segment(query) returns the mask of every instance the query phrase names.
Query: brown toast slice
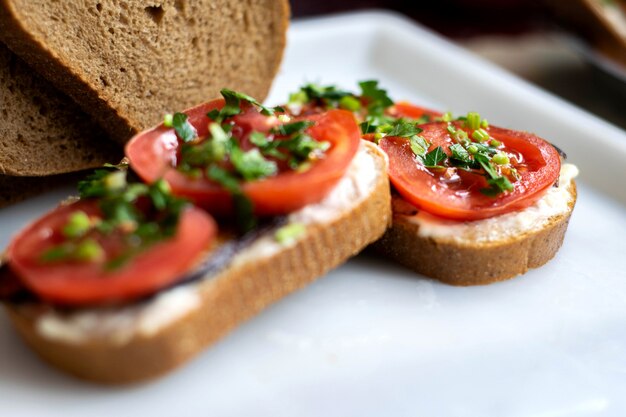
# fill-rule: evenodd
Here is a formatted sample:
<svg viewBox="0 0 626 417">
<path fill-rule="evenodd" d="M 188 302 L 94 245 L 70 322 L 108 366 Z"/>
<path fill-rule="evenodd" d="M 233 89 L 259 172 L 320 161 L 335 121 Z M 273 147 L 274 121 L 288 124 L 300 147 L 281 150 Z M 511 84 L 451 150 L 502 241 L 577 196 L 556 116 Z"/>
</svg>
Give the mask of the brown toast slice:
<svg viewBox="0 0 626 417">
<path fill-rule="evenodd" d="M 191 359 L 208 345 L 223 337 L 237 325 L 259 313 L 262 309 L 343 263 L 383 234 L 392 219 L 386 158 L 375 145 L 363 141 L 361 147 L 343 179 L 323 201 L 306 207 L 290 215 L 286 222 L 305 224 L 305 232 L 289 244 L 279 244 L 270 233 L 235 255 L 225 269 L 210 277 L 166 291 L 153 300 L 111 310 L 85 309 L 70 313 L 37 303 L 7 305 L 8 313 L 21 336 L 43 359 L 65 371 L 82 378 L 109 384 L 129 383 L 153 378 L 168 372 Z"/>
<path fill-rule="evenodd" d="M 533 222 L 522 220 L 519 225 L 500 227 L 497 222 L 508 221 L 502 216 L 487 220 L 465 223 L 440 221 L 428 215 L 421 215 L 428 223 L 417 220 L 420 215 L 419 210 L 397 195 L 392 198 L 393 214 L 392 225 L 382 238 L 372 246 L 374 250 L 420 274 L 436 279 L 448 284 L 460 286 L 483 285 L 512 278 L 529 270 L 543 265 L 555 256 L 562 244 L 577 196 L 574 180 L 560 180 L 559 188 L 564 194 L 566 200 L 561 203 L 563 210 L 554 214 L 539 215 Z M 523 211 L 506 214 L 509 220 L 518 216 L 524 216 Z M 432 224 L 445 233 L 438 233 L 426 230 Z M 540 202 L 526 210 L 533 210 L 546 202 Z"/>
<path fill-rule="evenodd" d="M 10 176 L 39 176 L 66 173 L 96 167 L 106 162 L 117 163 L 123 155 L 121 147 L 109 140 L 106 134 L 71 99 L 52 87 L 49 83 L 30 68 L 4 45 L 0 43 L 0 115 L 2 119 L 0 126 L 0 205 L 15 200 L 36 188 L 42 188 L 46 182 L 35 178 L 25 179 L 17 179 Z"/>
<path fill-rule="evenodd" d="M 101 0 L 59 1 L 37 0 L 0 0 L 0 39 L 30 65 L 76 102 L 119 142 L 123 143 L 135 133 L 160 122 L 163 115 L 217 97 L 222 87 L 237 89 L 261 100 L 266 96 L 282 58 L 289 18 L 288 0 L 254 0 L 248 1 L 210 0 L 163 0 L 156 2 Z"/>
</svg>

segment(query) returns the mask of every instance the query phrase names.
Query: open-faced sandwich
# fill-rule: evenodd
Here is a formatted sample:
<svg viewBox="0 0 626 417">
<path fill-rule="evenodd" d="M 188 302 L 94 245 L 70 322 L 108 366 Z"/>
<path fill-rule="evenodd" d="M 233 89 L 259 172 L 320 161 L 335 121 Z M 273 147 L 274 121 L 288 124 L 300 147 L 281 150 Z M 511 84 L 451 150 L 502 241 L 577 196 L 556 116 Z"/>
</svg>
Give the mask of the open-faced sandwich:
<svg viewBox="0 0 626 417">
<path fill-rule="evenodd" d="M 302 117 L 287 116 L 281 109 L 265 107 L 247 95 L 223 89 L 223 98 L 166 117 L 162 124 L 135 136 L 126 147 L 127 162 L 99 170 L 79 184 L 80 198 L 67 201 L 20 232 L 10 243 L 0 270 L 0 295 L 18 332 L 40 356 L 56 366 L 79 377 L 107 383 L 123 383 L 149 379 L 173 369 L 271 303 L 329 271 L 383 235 L 391 220 L 391 211 L 386 158 L 376 145 L 362 140 L 353 113 L 341 109 Z"/>
<path fill-rule="evenodd" d="M 389 175 L 393 188 L 393 223 L 382 239 L 374 244 L 375 248 L 386 256 L 420 273 L 454 285 L 485 284 L 510 278 L 544 264 L 552 258 L 561 246 L 576 199 L 576 188 L 573 180 L 577 173 L 575 165 L 561 163 L 566 155 L 550 143 L 534 134 L 495 127 L 475 111 L 459 118 L 406 103 L 394 103 L 376 81 L 360 82 L 360 93 L 341 90 L 333 86 L 306 85 L 291 95 L 286 107 L 292 115 L 310 115 L 336 108 L 352 111 L 359 119 L 363 137 L 377 144 L 389 157 Z"/>
</svg>

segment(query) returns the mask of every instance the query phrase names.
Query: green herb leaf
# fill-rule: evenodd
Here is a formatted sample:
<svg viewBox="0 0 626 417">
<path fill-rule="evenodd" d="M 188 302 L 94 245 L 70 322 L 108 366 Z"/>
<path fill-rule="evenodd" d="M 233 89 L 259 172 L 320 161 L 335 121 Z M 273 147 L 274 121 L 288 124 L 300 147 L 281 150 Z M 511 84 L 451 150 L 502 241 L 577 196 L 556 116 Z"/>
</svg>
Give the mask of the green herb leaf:
<svg viewBox="0 0 626 417">
<path fill-rule="evenodd" d="M 241 175 L 245 181 L 256 180 L 277 174 L 278 169 L 276 163 L 273 161 L 267 160 L 261 153 L 259 149 L 253 149 L 246 152 L 237 147 L 232 149 L 230 159 L 237 173 Z"/>
<path fill-rule="evenodd" d="M 224 169 L 215 165 L 210 165 L 207 170 L 207 177 L 212 180 L 216 182 L 222 186 L 228 191 L 233 194 L 237 193 L 241 193 L 241 189 L 239 181 L 235 175 Z"/>
<path fill-rule="evenodd" d="M 269 139 L 268 138 L 264 133 L 255 131 L 250 134 L 250 142 L 255 145 L 262 148 L 267 147 L 270 143 Z"/>
<path fill-rule="evenodd" d="M 388 136 L 401 137 L 411 137 L 418 134 L 422 132 L 422 129 L 418 127 L 414 123 L 405 121 L 400 119 L 395 123 L 393 124 L 392 129 L 388 132 L 386 132 Z"/>
<path fill-rule="evenodd" d="M 424 138 L 418 135 L 410 137 L 410 145 L 412 152 L 416 155 L 421 157 L 425 155 L 430 145 Z"/>
<path fill-rule="evenodd" d="M 439 146 L 424 155 L 423 160 L 424 165 L 429 168 L 441 168 L 440 163 L 446 160 L 447 156 L 442 148 Z"/>
<path fill-rule="evenodd" d="M 270 132 L 276 135 L 287 136 L 297 133 L 301 133 L 316 123 L 312 121 L 304 120 L 303 121 L 299 121 L 291 123 L 283 124 L 277 126 L 272 128 Z"/>
<path fill-rule="evenodd" d="M 184 142 L 189 142 L 194 140 L 197 136 L 197 132 L 195 128 L 188 121 L 188 116 L 183 113 L 175 113 L 172 120 L 172 125 L 174 128 L 178 137 Z"/>
<path fill-rule="evenodd" d="M 508 191 L 512 191 L 514 188 L 513 186 L 507 178 L 503 176 L 486 180 L 490 186 L 489 188 L 484 188 L 479 191 L 484 194 L 488 196 L 494 197 L 501 193 Z"/>
<path fill-rule="evenodd" d="M 476 160 L 485 171 L 490 178 L 491 179 L 495 179 L 499 177 L 499 176 L 495 168 L 492 164 L 488 156 L 487 156 L 483 154 L 479 153 L 474 155 L 475 160 Z"/>
<path fill-rule="evenodd" d="M 310 83 L 302 87 L 300 91 L 306 95 L 307 99 L 303 104 L 309 101 L 316 100 L 321 100 L 325 101 L 329 104 L 334 103 L 333 107 L 337 107 L 340 99 L 347 96 L 355 96 L 350 92 L 346 91 L 337 89 L 336 86 L 321 86 L 314 84 Z"/>
<path fill-rule="evenodd" d="M 59 246 L 54 246 L 43 253 L 40 257 L 40 261 L 47 263 L 59 261 L 69 259 L 71 256 L 71 250 L 69 246 L 65 245 L 57 245 Z"/>
<path fill-rule="evenodd" d="M 215 165 L 211 165 L 207 170 L 207 176 L 221 185 L 231 193 L 235 212 L 236 221 L 238 226 L 242 232 L 247 232 L 256 226 L 256 219 L 254 216 L 254 207 L 252 201 L 243 194 L 240 184 L 236 177 L 232 174 L 224 169 Z"/>
<path fill-rule="evenodd" d="M 472 162 L 471 156 L 469 152 L 460 144 L 454 144 L 449 147 L 449 149 L 451 152 L 451 158 L 452 162 L 458 165 L 466 166 Z"/>
<path fill-rule="evenodd" d="M 359 82 L 359 86 L 361 90 L 361 96 L 369 100 L 368 108 L 386 108 L 392 106 L 393 102 L 389 96 L 386 90 L 379 88 L 378 81 L 374 80 L 369 80 L 365 81 Z"/>
<path fill-rule="evenodd" d="M 273 107 L 268 107 L 263 105 L 258 101 L 249 95 L 229 89 L 222 89 L 221 93 L 225 100 L 226 104 L 223 109 L 222 116 L 226 113 L 231 116 L 241 113 L 240 102 L 242 101 L 247 102 L 259 108 L 262 114 L 268 116 L 273 115 L 277 112 L 284 112 L 283 108 L 279 106 Z"/>
</svg>

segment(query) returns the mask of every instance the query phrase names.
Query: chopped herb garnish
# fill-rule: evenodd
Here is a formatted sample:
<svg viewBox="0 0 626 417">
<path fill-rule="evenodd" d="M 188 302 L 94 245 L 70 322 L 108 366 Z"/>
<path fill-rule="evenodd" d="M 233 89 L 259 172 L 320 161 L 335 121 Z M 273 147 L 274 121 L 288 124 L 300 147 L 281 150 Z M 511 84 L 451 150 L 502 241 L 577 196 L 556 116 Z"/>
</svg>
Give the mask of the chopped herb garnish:
<svg viewBox="0 0 626 417">
<path fill-rule="evenodd" d="M 304 120 L 303 121 L 299 121 L 291 123 L 283 124 L 277 126 L 270 130 L 270 134 L 271 133 L 278 135 L 286 136 L 291 135 L 295 133 L 300 133 L 307 129 L 316 123 L 312 121 Z"/>
<path fill-rule="evenodd" d="M 468 167 L 472 161 L 470 153 L 462 145 L 457 143 L 450 146 L 449 149 L 452 152 L 450 157 L 451 161 L 454 165 L 459 166 Z"/>
<path fill-rule="evenodd" d="M 76 211 L 69 216 L 68 223 L 62 228 L 63 235 L 68 238 L 77 238 L 82 236 L 88 232 L 91 226 L 91 222 L 88 215 L 82 211 Z"/>
<path fill-rule="evenodd" d="M 187 201 L 171 195 L 169 185 L 161 179 L 150 185 L 139 183 L 127 183 L 125 166 L 120 169 L 98 169 L 85 180 L 79 183 L 79 192 L 82 199 L 96 198 L 102 215 L 91 218 L 83 211 L 77 211 L 71 214 L 61 230 L 67 241 L 46 251 L 41 257 L 42 262 L 53 262 L 63 260 L 71 260 L 83 262 L 100 260 L 104 255 L 104 249 L 100 247 L 95 237 L 99 234 L 119 233 L 126 245 L 134 248 L 132 254 L 137 253 L 156 242 L 175 234 L 181 212 Z M 106 268 L 111 268 L 107 263 Z"/>
<path fill-rule="evenodd" d="M 424 164 L 427 168 L 445 168 L 439 164 L 446 160 L 447 156 L 442 148 L 439 146 L 427 153 L 426 153 L 422 159 Z"/>
<path fill-rule="evenodd" d="M 369 80 L 367 81 L 358 82 L 361 89 L 361 96 L 368 100 L 368 109 L 377 108 L 386 108 L 392 106 L 394 103 L 388 95 L 387 91 L 378 87 L 378 81 L 374 80 Z"/>
<path fill-rule="evenodd" d="M 241 175 L 245 181 L 250 181 L 259 179 L 274 175 L 276 174 L 278 170 L 276 162 L 266 159 L 258 149 L 253 149 L 246 152 L 242 151 L 239 147 L 234 147 L 231 152 L 230 159 L 237 173 Z"/>
<path fill-rule="evenodd" d="M 338 104 L 339 108 L 355 112 L 360 110 L 361 108 L 361 103 L 359 99 L 353 96 L 345 96 L 340 99 Z"/>
<path fill-rule="evenodd" d="M 172 120 L 172 125 L 178 137 L 184 142 L 190 142 L 197 138 L 197 132 L 195 128 L 189 123 L 187 114 L 181 113 L 174 113 Z"/>
<path fill-rule="evenodd" d="M 487 181 L 490 187 L 481 189 L 480 192 L 490 197 L 494 197 L 503 192 L 508 191 L 512 191 L 514 188 L 507 177 L 502 176 L 496 178 L 488 179 Z"/>
<path fill-rule="evenodd" d="M 418 127 L 415 123 L 407 122 L 400 118 L 397 122 L 392 125 L 391 129 L 387 133 L 388 136 L 401 137 L 411 137 L 418 134 L 422 132 L 422 129 Z"/>
<path fill-rule="evenodd" d="M 338 89 L 334 86 L 327 86 L 323 87 L 315 84 L 307 84 L 301 88 L 299 93 L 304 94 L 300 96 L 301 98 L 306 96 L 306 100 L 302 103 L 306 103 L 312 100 L 325 101 L 327 105 L 331 102 L 337 103 L 340 99 L 346 96 L 355 96 L 350 92 Z M 336 105 L 332 106 L 336 108 Z"/>
<path fill-rule="evenodd" d="M 469 112 L 466 117 L 466 127 L 471 130 L 475 130 L 480 128 L 481 126 L 481 118 L 479 113 L 473 112 Z"/>
<path fill-rule="evenodd" d="M 477 128 L 479 129 L 474 130 L 472 134 L 472 138 L 477 141 L 480 142 L 486 142 L 490 140 L 490 137 L 487 131 L 481 128 Z"/>
<path fill-rule="evenodd" d="M 212 164 L 207 170 L 207 177 L 223 186 L 227 190 L 231 193 L 235 212 L 236 221 L 238 226 L 243 233 L 253 229 L 257 223 L 253 213 L 254 209 L 252 201 L 243 193 L 238 179 L 233 174 L 222 168 Z"/>
<path fill-rule="evenodd" d="M 268 116 L 273 115 L 277 112 L 284 112 L 283 108 L 279 106 L 273 107 L 269 107 L 265 106 L 252 97 L 243 93 L 228 89 L 222 89 L 221 93 L 225 101 L 224 107 L 220 111 L 215 110 L 207 114 L 209 118 L 213 119 L 216 123 L 220 123 L 224 122 L 226 118 L 241 114 L 241 101 L 246 102 L 259 108 L 261 113 Z"/>
<path fill-rule="evenodd" d="M 416 155 L 421 157 L 425 155 L 430 145 L 424 138 L 418 135 L 414 135 L 409 139 L 412 152 Z"/>
<path fill-rule="evenodd" d="M 163 125 L 168 128 L 173 127 L 173 114 L 165 114 L 164 116 Z"/>
</svg>

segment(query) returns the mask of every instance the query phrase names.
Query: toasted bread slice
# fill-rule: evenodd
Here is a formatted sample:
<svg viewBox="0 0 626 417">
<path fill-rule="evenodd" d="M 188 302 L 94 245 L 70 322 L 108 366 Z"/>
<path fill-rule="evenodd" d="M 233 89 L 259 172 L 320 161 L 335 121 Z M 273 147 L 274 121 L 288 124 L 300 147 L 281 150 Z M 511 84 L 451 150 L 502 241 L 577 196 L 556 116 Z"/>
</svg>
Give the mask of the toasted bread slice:
<svg viewBox="0 0 626 417">
<path fill-rule="evenodd" d="M 15 55 L 4 45 L 0 43 L 0 114 L 2 118 L 0 125 L 0 185 L 1 194 L 0 204 L 14 198 L 19 199 L 20 194 L 29 191 L 21 186 L 28 180 L 15 180 L 16 186 L 12 186 L 13 179 L 6 176 L 40 176 L 71 172 L 96 167 L 106 162 L 117 163 L 123 155 L 121 147 L 109 140 L 106 134 L 69 98 L 54 88 Z M 35 179 L 29 181 L 36 186 L 45 182 Z"/>
<path fill-rule="evenodd" d="M 270 304 L 298 289 L 344 262 L 384 234 L 391 220 L 391 210 L 386 158 L 376 146 L 363 142 L 346 175 L 324 200 L 290 214 L 286 220 L 288 224 L 298 223 L 305 225 L 305 232 L 286 244 L 277 243 L 273 233 L 264 235 L 236 254 L 225 268 L 213 275 L 163 292 L 153 299 L 125 307 L 64 312 L 38 303 L 8 305 L 8 311 L 16 328 L 26 341 L 42 358 L 56 366 L 79 377 L 104 383 L 126 383 L 149 379 L 167 372 L 187 361 L 209 344 L 221 338 L 237 325 L 253 316 Z"/>
<path fill-rule="evenodd" d="M 382 239 L 374 244 L 373 248 L 387 257 L 419 273 L 452 285 L 465 286 L 487 284 L 508 279 L 526 272 L 530 268 L 537 268 L 552 259 L 561 246 L 576 199 L 576 186 L 573 178 L 577 172 L 575 166 L 565 164 L 562 169 L 558 187 L 553 187 L 534 205 L 524 210 L 473 222 L 459 222 L 442 220 L 418 210 L 400 197 L 393 196 L 393 223 Z"/>
<path fill-rule="evenodd" d="M 41 0 L 0 0 L 0 38 L 18 55 L 75 101 L 116 139 L 123 143 L 135 133 L 160 122 L 162 115 L 180 108 L 185 108 L 219 95 L 220 88 L 230 87 L 262 99 L 266 96 L 282 57 L 289 17 L 288 0 L 256 0 L 247 2 L 222 0 L 202 0 L 191 2 L 168 0 L 157 2 L 122 2 L 107 0 L 96 2 L 69 2 Z"/>
</svg>

